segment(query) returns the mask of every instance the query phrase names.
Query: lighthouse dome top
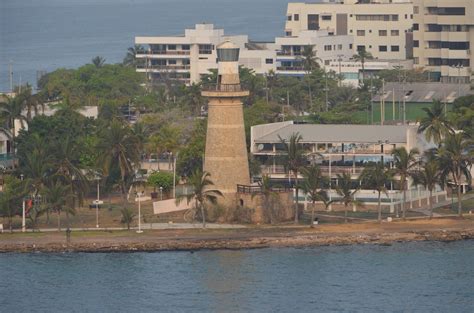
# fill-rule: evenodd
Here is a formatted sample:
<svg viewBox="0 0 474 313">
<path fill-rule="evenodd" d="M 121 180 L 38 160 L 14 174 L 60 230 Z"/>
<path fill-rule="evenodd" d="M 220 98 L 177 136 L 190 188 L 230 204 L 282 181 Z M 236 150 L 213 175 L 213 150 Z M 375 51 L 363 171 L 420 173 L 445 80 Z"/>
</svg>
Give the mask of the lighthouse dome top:
<svg viewBox="0 0 474 313">
<path fill-rule="evenodd" d="M 238 62 L 239 58 L 239 47 L 230 41 L 226 41 L 217 46 L 217 52 L 218 62 Z"/>
</svg>

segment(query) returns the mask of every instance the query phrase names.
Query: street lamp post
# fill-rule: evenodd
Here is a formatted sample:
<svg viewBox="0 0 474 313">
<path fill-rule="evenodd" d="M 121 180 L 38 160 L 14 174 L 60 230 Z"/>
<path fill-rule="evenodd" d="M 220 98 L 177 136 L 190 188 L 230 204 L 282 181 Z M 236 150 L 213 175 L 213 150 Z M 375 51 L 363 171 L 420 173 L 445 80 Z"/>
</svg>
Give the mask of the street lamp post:
<svg viewBox="0 0 474 313">
<path fill-rule="evenodd" d="M 176 165 L 178 154 L 178 152 L 177 152 L 174 158 L 173 169 L 173 197 L 175 200 L 176 196 Z"/>
<path fill-rule="evenodd" d="M 26 232 L 26 208 L 25 197 L 23 197 L 22 206 L 22 232 Z M 22 175 L 21 173 L 20 176 L 21 181 L 23 181 L 24 177 L 23 173 Z"/>
<path fill-rule="evenodd" d="M 96 179 L 97 181 L 97 192 L 96 209 L 96 228 L 99 228 L 99 210 L 100 192 L 100 178 L 98 175 Z"/>
<path fill-rule="evenodd" d="M 163 188 L 161 185 L 159 189 L 160 189 L 160 200 L 163 200 Z"/>
<path fill-rule="evenodd" d="M 138 192 L 137 194 L 136 192 L 136 200 L 138 200 L 138 231 L 137 229 L 136 233 L 143 233 L 143 231 L 141 229 L 141 200 L 142 192 Z"/>
</svg>

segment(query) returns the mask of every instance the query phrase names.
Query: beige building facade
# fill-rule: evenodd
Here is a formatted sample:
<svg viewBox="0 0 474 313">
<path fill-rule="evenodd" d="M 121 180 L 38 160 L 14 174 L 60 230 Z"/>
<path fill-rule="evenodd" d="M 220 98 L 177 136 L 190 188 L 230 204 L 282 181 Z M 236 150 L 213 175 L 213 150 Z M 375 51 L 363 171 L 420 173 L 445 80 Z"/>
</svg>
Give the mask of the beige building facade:
<svg viewBox="0 0 474 313">
<path fill-rule="evenodd" d="M 431 72 L 435 80 L 441 80 L 442 82 L 463 83 L 467 83 L 473 79 L 472 74 L 472 65 L 474 62 L 474 53 L 472 53 L 474 42 L 474 1 L 470 0 L 414 0 L 414 57 L 415 67 L 422 67 Z"/>
<path fill-rule="evenodd" d="M 368 0 L 364 1 L 356 0 L 327 1 L 320 3 L 305 3 L 301 2 L 288 4 L 285 31 L 287 37 L 298 36 L 302 31 L 311 30 L 328 30 L 329 34 L 354 36 L 353 52 L 364 49 L 372 54 L 377 59 L 395 59 L 402 60 L 411 57 L 412 45 L 411 31 L 413 22 L 413 4 L 411 0 Z"/>
</svg>

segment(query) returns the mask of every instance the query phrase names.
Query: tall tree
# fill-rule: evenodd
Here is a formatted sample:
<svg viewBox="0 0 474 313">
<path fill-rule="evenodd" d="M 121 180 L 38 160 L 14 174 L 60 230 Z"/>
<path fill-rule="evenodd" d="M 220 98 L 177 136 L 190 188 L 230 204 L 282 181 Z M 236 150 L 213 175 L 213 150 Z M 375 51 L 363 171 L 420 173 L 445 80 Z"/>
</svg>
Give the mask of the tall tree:
<svg viewBox="0 0 474 313">
<path fill-rule="evenodd" d="M 61 213 L 65 211 L 67 212 L 67 223 L 69 226 L 69 214 L 75 215 L 75 208 L 66 204 L 71 203 L 71 197 L 70 190 L 67 185 L 63 185 L 59 180 L 55 181 L 55 182 L 45 186 L 42 189 L 42 194 L 45 202 L 44 207 L 44 211 L 56 212 L 58 217 L 57 219 L 58 223 L 58 231 L 61 231 Z"/>
<path fill-rule="evenodd" d="M 283 158 L 286 169 L 294 175 L 295 181 L 296 200 L 295 205 L 295 224 L 299 223 L 299 202 L 298 195 L 299 191 L 298 176 L 300 169 L 304 167 L 306 163 L 306 158 L 304 154 L 304 150 L 301 143 L 302 137 L 299 133 L 293 133 L 290 137 L 288 141 L 286 139 L 279 137 L 280 141 L 284 146 L 285 151 L 284 152 Z"/>
<path fill-rule="evenodd" d="M 145 52 L 145 48 L 142 46 L 137 44 L 127 49 L 127 53 L 123 61 L 123 65 L 128 66 L 134 67 L 138 65 L 143 64 L 143 59 L 139 59 L 137 58 L 137 54 L 142 54 Z"/>
<path fill-rule="evenodd" d="M 388 195 L 387 189 L 386 185 L 393 180 L 393 173 L 385 168 L 382 163 L 378 163 L 378 164 L 367 167 L 364 169 L 360 177 L 361 180 L 366 188 L 374 190 L 378 193 L 378 221 L 381 222 L 382 220 L 381 193 Z"/>
<path fill-rule="evenodd" d="M 347 223 L 347 214 L 348 206 L 352 205 L 355 206 L 360 206 L 363 202 L 356 200 L 355 196 L 359 189 L 357 188 L 353 189 L 352 182 L 351 174 L 347 173 L 342 174 L 337 174 L 338 183 L 336 186 L 336 192 L 340 197 L 339 202 L 343 204 L 345 209 L 344 212 L 344 222 Z"/>
<path fill-rule="evenodd" d="M 400 147 L 392 151 L 392 155 L 394 159 L 394 173 L 400 177 L 400 186 L 402 190 L 403 194 L 402 209 L 402 218 L 406 220 L 406 192 L 408 188 L 408 180 L 412 175 L 419 164 L 418 155 L 419 157 L 419 152 L 417 148 L 412 149 L 408 152 L 405 147 Z M 396 216 L 399 216 L 398 208 L 396 208 Z"/>
<path fill-rule="evenodd" d="M 200 211 L 201 216 L 202 220 L 202 225 L 204 229 L 206 226 L 206 219 L 207 203 L 216 204 L 218 197 L 222 197 L 224 195 L 218 190 L 214 189 L 210 189 L 214 184 L 210 177 L 210 173 L 206 172 L 202 172 L 199 168 L 190 176 L 188 182 L 191 188 L 192 192 L 186 195 L 178 197 L 178 202 L 186 199 L 188 204 L 194 201 L 194 206 L 193 210 Z"/>
<path fill-rule="evenodd" d="M 301 189 L 305 192 L 306 196 L 312 203 L 311 218 L 311 222 L 310 227 L 313 228 L 315 223 L 313 223 L 315 216 L 315 205 L 316 201 L 324 201 L 327 197 L 327 193 L 323 188 L 323 184 L 326 180 L 323 176 L 321 170 L 319 166 L 314 164 L 301 170 L 304 179 L 301 185 Z"/>
<path fill-rule="evenodd" d="M 1 130 L 9 137 L 11 144 L 11 152 L 15 157 L 16 151 L 16 142 L 15 138 L 17 132 L 15 120 L 19 120 L 22 128 L 24 127 L 26 120 L 22 113 L 24 106 L 24 102 L 18 97 L 12 97 L 6 96 L 5 101 L 0 103 L 0 116 L 5 122 L 5 127 Z"/>
<path fill-rule="evenodd" d="M 104 66 L 106 61 L 106 59 L 100 56 L 95 56 L 97 57 L 94 57 L 91 61 L 93 65 L 97 68 L 100 68 Z"/>
<path fill-rule="evenodd" d="M 434 158 L 430 157 L 426 157 L 421 165 L 419 170 L 415 171 L 413 175 L 414 183 L 416 185 L 420 185 L 429 191 L 429 202 L 428 200 L 430 215 L 430 220 L 433 216 L 433 208 L 432 197 L 433 191 L 436 187 L 436 186 L 441 184 L 441 171 L 439 166 L 439 162 Z"/>
<path fill-rule="evenodd" d="M 103 128 L 99 135 L 99 143 L 97 147 L 97 150 L 99 154 L 98 161 L 102 166 L 104 174 L 108 175 L 111 169 L 112 165 L 117 164 L 120 170 L 121 186 L 121 191 L 125 207 L 127 188 L 127 178 L 134 174 L 134 166 L 139 163 L 140 157 L 139 141 L 129 126 L 124 124 L 117 120 L 113 120 L 108 127 Z"/>
<path fill-rule="evenodd" d="M 314 69 L 319 68 L 319 65 L 317 61 L 319 59 L 316 55 L 315 46 L 313 45 L 306 45 L 308 46 L 304 46 L 301 56 L 301 61 L 304 69 L 306 73 L 306 77 L 308 90 L 309 100 L 309 106 L 307 107 L 311 107 L 313 103 L 312 94 L 311 82 L 310 75 L 313 71 Z"/>
<path fill-rule="evenodd" d="M 437 148 L 435 152 L 435 157 L 439 160 L 441 171 L 441 180 L 445 186 L 451 179 L 457 190 L 458 206 L 458 212 L 459 216 L 462 216 L 462 195 L 461 186 L 464 178 L 466 184 L 470 184 L 472 178 L 470 171 L 473 161 L 473 149 L 474 145 L 473 141 L 464 134 L 460 132 L 461 133 L 449 134 L 444 138 L 441 147 Z"/>
<path fill-rule="evenodd" d="M 365 64 L 367 60 L 369 60 L 373 59 L 373 57 L 371 53 L 367 51 L 366 52 L 365 46 L 363 49 L 359 49 L 357 52 L 357 54 L 353 55 L 353 60 L 361 63 L 362 72 L 362 76 L 361 85 L 364 85 L 365 75 Z"/>
<path fill-rule="evenodd" d="M 269 218 L 270 224 L 274 224 L 276 217 L 275 207 L 274 203 L 278 198 L 278 193 L 274 191 L 271 185 L 270 179 L 268 175 L 263 175 L 262 180 L 259 184 L 260 190 L 257 192 L 252 193 L 252 199 L 256 196 L 262 196 L 263 202 L 264 211 Z"/>
<path fill-rule="evenodd" d="M 455 132 L 445 114 L 443 104 L 437 100 L 432 102 L 433 103 L 431 108 L 423 108 L 423 110 L 427 115 L 420 120 L 420 124 L 418 130 L 419 134 L 424 132 L 427 140 L 435 142 L 436 144 L 440 144 L 444 137 L 451 133 Z"/>
</svg>

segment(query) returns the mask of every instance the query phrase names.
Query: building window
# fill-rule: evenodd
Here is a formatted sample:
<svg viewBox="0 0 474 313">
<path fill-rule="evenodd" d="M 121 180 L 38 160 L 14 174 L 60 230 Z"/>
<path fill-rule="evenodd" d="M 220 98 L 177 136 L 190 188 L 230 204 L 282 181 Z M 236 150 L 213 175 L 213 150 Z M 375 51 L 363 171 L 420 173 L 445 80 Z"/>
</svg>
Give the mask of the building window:
<svg viewBox="0 0 474 313">
<path fill-rule="evenodd" d="M 413 14 L 410 14 L 410 19 L 413 19 Z"/>
<path fill-rule="evenodd" d="M 176 65 L 177 63 L 177 61 L 175 60 L 168 60 L 168 65 Z"/>
<path fill-rule="evenodd" d="M 391 20 L 394 21 L 398 21 L 399 20 L 399 16 L 397 15 L 391 15 Z"/>
<path fill-rule="evenodd" d="M 212 54 L 213 46 L 209 44 L 202 44 L 204 45 L 199 45 L 199 54 Z"/>
<path fill-rule="evenodd" d="M 415 13 L 413 14 L 419 14 L 419 7 L 418 6 L 414 6 L 413 12 Z"/>
<path fill-rule="evenodd" d="M 391 47 L 391 51 L 394 52 L 399 52 L 400 50 L 398 45 L 392 45 Z"/>
<path fill-rule="evenodd" d="M 365 36 L 365 30 L 357 30 L 357 36 Z"/>
<path fill-rule="evenodd" d="M 408 14 L 405 14 L 405 19 L 408 19 Z"/>
<path fill-rule="evenodd" d="M 271 59 L 267 58 L 265 61 L 266 64 L 273 64 L 273 59 Z"/>
<path fill-rule="evenodd" d="M 379 36 L 387 36 L 387 30 L 379 30 Z"/>
<path fill-rule="evenodd" d="M 287 21 L 292 21 L 292 16 L 290 15 L 287 16 Z"/>
<path fill-rule="evenodd" d="M 190 65 L 190 60 L 188 59 L 183 59 L 182 64 L 185 65 Z"/>
<path fill-rule="evenodd" d="M 357 51 L 365 51 L 366 49 L 364 45 L 358 45 L 357 47 Z"/>
<path fill-rule="evenodd" d="M 350 33 L 353 33 L 353 30 L 351 28 Z"/>
<path fill-rule="evenodd" d="M 299 14 L 294 14 L 294 21 L 299 21 Z"/>
<path fill-rule="evenodd" d="M 292 36 L 292 32 L 290 31 L 286 31 L 285 33 L 287 37 L 288 37 Z"/>
<path fill-rule="evenodd" d="M 437 8 L 433 8 L 435 13 L 433 14 L 442 15 L 447 15 L 464 16 L 465 14 L 465 7 L 439 7 Z"/>
<path fill-rule="evenodd" d="M 331 21 L 332 17 L 331 15 L 322 15 L 322 20 L 327 21 Z"/>
<path fill-rule="evenodd" d="M 353 49 L 353 44 L 349 44 L 349 49 L 353 50 L 351 49 Z"/>
<path fill-rule="evenodd" d="M 413 29 L 414 31 L 418 31 L 419 29 L 419 24 L 418 23 L 414 23 L 413 25 Z"/>
<path fill-rule="evenodd" d="M 379 52 L 387 52 L 387 46 L 383 45 L 384 46 L 379 46 Z"/>
<path fill-rule="evenodd" d="M 418 57 L 414 57 L 414 64 L 419 64 L 419 58 Z"/>
<path fill-rule="evenodd" d="M 176 45 L 168 45 L 168 50 L 176 50 Z"/>
<path fill-rule="evenodd" d="M 324 47 L 324 51 L 332 51 L 332 46 L 330 45 L 325 45 Z"/>
<path fill-rule="evenodd" d="M 342 44 L 338 44 L 338 50 L 342 50 L 343 49 L 343 45 Z"/>
<path fill-rule="evenodd" d="M 182 45 L 181 48 L 182 46 L 182 50 L 189 51 L 190 49 L 190 45 Z"/>
<path fill-rule="evenodd" d="M 418 40 L 414 40 L 413 43 L 413 47 L 418 48 L 419 46 L 419 41 Z"/>
<path fill-rule="evenodd" d="M 307 29 L 310 30 L 319 30 L 319 15 L 315 14 L 308 14 L 307 18 L 308 22 Z"/>
<path fill-rule="evenodd" d="M 399 30 L 391 30 L 391 36 L 399 36 Z"/>
</svg>

